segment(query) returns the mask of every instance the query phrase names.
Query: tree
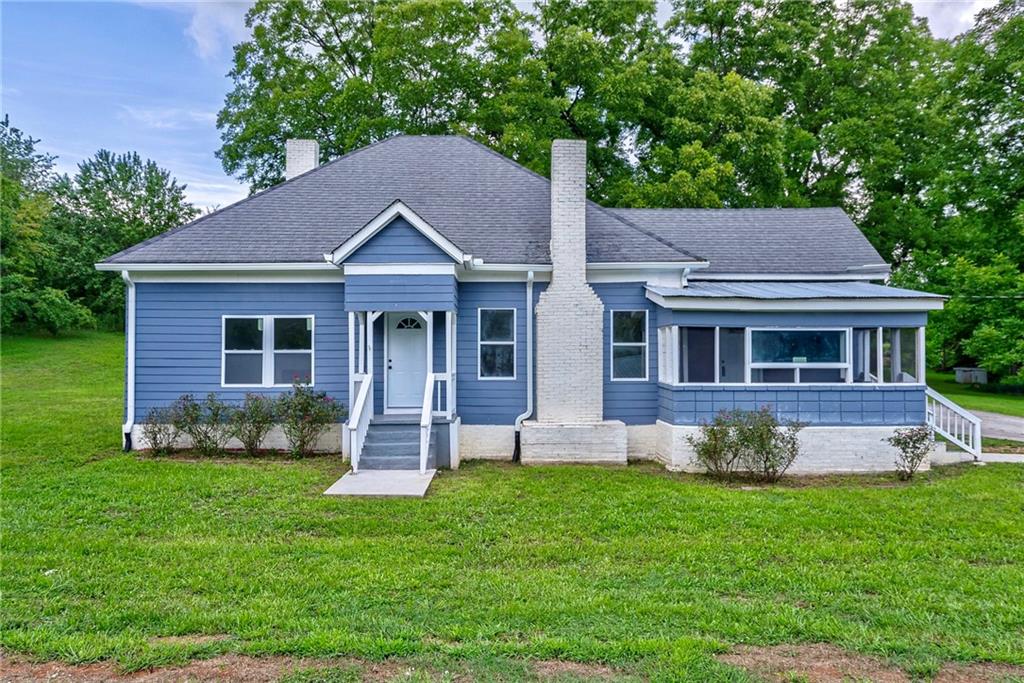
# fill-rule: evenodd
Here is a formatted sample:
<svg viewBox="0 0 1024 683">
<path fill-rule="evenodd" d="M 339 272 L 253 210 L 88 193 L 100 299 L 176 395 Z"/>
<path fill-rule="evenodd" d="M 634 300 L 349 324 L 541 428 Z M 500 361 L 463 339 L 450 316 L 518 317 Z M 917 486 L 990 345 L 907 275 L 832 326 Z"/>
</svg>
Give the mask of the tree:
<svg viewBox="0 0 1024 683">
<path fill-rule="evenodd" d="M 151 160 L 142 160 L 137 153 L 115 154 L 101 149 L 96 155 L 80 164 L 76 175 L 59 177 L 53 185 L 54 207 L 43 228 L 45 241 L 53 251 L 42 269 L 43 277 L 50 286 L 67 291 L 73 297 L 79 299 L 108 324 L 120 325 L 122 321 L 123 299 L 123 282 L 95 270 L 93 265 L 114 253 L 189 221 L 200 212 L 185 199 L 184 187 Z"/>
<path fill-rule="evenodd" d="M 247 180 L 255 191 L 281 180 L 285 138 L 306 137 L 318 139 L 325 159 L 397 133 L 467 134 L 540 173 L 548 172 L 551 140 L 564 136 L 588 140 L 589 188 L 595 199 L 658 206 L 672 198 L 691 198 L 703 205 L 767 203 L 778 194 L 779 126 L 763 116 L 768 96 L 741 78 L 715 79 L 712 73 L 697 77 L 677 59 L 667 33 L 658 25 L 654 0 L 550 0 L 536 3 L 527 14 L 507 0 L 447 1 L 432 3 L 257 3 L 246 17 L 254 36 L 235 48 L 234 87 L 218 117 L 223 143 L 219 154 L 226 171 Z M 637 171 L 667 186 L 649 193 L 638 190 Z M 738 189 L 745 185 L 754 187 L 752 201 Z M 714 112 L 698 111 L 712 103 Z"/>
<path fill-rule="evenodd" d="M 919 198 L 930 177 L 933 142 L 945 133 L 941 119 L 927 105 L 940 88 L 936 81 L 942 49 L 907 3 L 897 0 L 839 3 L 829 0 L 675 0 L 671 29 L 690 48 L 687 58 L 692 66 L 709 69 L 723 76 L 732 72 L 773 88 L 774 110 L 784 122 L 785 204 L 846 207 L 882 254 L 891 257 L 897 246 L 924 246 L 932 233 L 932 223 Z"/>
<path fill-rule="evenodd" d="M 53 208 L 48 193 L 52 181 L 54 157 L 36 151 L 37 141 L 11 125 L 7 116 L 0 123 L 0 290 L 0 324 L 7 331 L 13 326 L 48 329 L 54 335 L 65 329 L 88 326 L 93 323 L 92 315 L 84 306 L 71 300 L 65 291 L 39 285 L 36 275 L 40 265 L 52 256 L 52 249 L 43 241 L 42 226 Z"/>
<path fill-rule="evenodd" d="M 497 49 L 515 50 L 523 36 L 514 4 L 505 0 L 441 0 L 437 2 L 366 3 L 361 0 L 303 3 L 259 0 L 246 16 L 253 38 L 236 46 L 231 77 L 235 83 L 217 119 L 224 143 L 218 154 L 226 171 L 246 179 L 254 189 L 264 188 L 282 180 L 284 139 L 294 137 L 317 138 L 324 158 L 334 157 L 396 133 L 433 134 L 463 132 L 488 93 L 484 66 Z"/>
</svg>

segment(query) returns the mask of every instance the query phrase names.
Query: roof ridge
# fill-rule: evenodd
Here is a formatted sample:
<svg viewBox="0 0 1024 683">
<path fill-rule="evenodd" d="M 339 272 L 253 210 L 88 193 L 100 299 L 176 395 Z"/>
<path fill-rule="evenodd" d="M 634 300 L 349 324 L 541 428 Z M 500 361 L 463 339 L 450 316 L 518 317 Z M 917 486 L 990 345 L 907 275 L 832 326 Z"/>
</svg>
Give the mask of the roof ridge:
<svg viewBox="0 0 1024 683">
<path fill-rule="evenodd" d="M 369 144 L 350 151 L 338 157 L 291 178 L 285 180 L 223 207 L 207 213 L 188 222 L 172 228 L 131 246 L 104 259 L 104 263 L 110 262 L 114 259 L 128 255 L 143 247 L 160 241 L 185 229 L 200 223 L 210 218 L 248 202 L 253 199 L 264 196 L 297 180 L 333 165 L 343 160 L 388 142 L 409 136 L 400 134 L 373 142 Z"/>
<path fill-rule="evenodd" d="M 704 259 L 634 224 L 623 217 L 616 215 L 608 208 L 604 207 L 590 199 L 586 198 L 586 204 L 592 206 L 618 222 L 637 231 L 646 236 L 688 257 L 700 260 Z M 536 177 L 544 182 L 550 187 L 551 183 L 550 179 L 528 168 L 514 160 L 492 149 L 486 145 L 465 135 L 460 134 L 449 137 L 459 138 L 483 150 L 520 170 Z"/>
</svg>

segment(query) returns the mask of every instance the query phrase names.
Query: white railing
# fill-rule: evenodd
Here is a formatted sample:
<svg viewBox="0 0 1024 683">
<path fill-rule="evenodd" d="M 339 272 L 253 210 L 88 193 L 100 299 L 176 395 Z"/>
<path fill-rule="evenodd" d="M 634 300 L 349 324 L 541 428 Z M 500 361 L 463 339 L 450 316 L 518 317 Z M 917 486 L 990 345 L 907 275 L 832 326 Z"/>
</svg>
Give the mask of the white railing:
<svg viewBox="0 0 1024 683">
<path fill-rule="evenodd" d="M 451 372 L 445 373 L 434 373 L 433 413 L 435 417 L 443 417 L 447 419 L 451 419 L 454 413 L 453 378 Z"/>
<path fill-rule="evenodd" d="M 421 413 L 420 428 L 420 473 L 425 475 L 429 451 L 430 434 L 432 426 L 433 412 L 432 407 L 435 390 L 435 383 L 444 376 L 438 373 L 428 373 L 425 381 Z"/>
<path fill-rule="evenodd" d="M 926 417 L 927 425 L 936 433 L 942 436 L 957 446 L 977 457 L 981 454 L 982 441 L 981 432 L 981 419 L 930 388 L 926 387 Z"/>
<path fill-rule="evenodd" d="M 354 381 L 358 388 L 355 392 L 355 397 L 349 419 L 345 427 L 348 431 L 348 437 L 351 465 L 353 473 L 358 473 L 359 460 L 366 436 L 372 414 L 372 407 L 369 403 L 372 399 L 372 389 L 373 379 L 371 374 L 361 374 L 354 376 Z"/>
</svg>

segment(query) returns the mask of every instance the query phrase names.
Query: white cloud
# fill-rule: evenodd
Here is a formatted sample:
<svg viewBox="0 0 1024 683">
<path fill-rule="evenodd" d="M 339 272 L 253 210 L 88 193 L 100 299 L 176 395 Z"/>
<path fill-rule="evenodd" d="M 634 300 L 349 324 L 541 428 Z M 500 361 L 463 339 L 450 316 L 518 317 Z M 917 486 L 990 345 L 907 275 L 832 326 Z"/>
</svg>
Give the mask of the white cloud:
<svg viewBox="0 0 1024 683">
<path fill-rule="evenodd" d="M 199 57 L 208 60 L 215 59 L 236 44 L 248 38 L 249 32 L 244 22 L 245 14 L 253 3 L 247 2 L 232 2 L 202 2 L 191 5 L 192 16 L 185 34 L 192 40 Z"/>
<path fill-rule="evenodd" d="M 952 38 L 971 28 L 974 22 L 974 18 L 977 13 L 996 4 L 997 0 L 910 0 L 916 14 L 927 19 L 933 35 L 944 38 Z"/>
<path fill-rule="evenodd" d="M 121 105 L 121 111 L 119 116 L 123 121 L 136 123 L 146 128 L 168 130 L 179 130 L 197 127 L 206 127 L 214 125 L 216 121 L 216 113 L 211 111 L 205 111 L 171 107 L 156 107 L 152 108 Z"/>
<path fill-rule="evenodd" d="M 249 31 L 245 24 L 245 15 L 254 3 L 248 0 L 202 0 L 198 2 L 173 0 L 136 0 L 144 6 L 169 10 L 189 15 L 189 23 L 184 32 L 191 42 L 196 53 L 204 60 L 211 61 L 227 55 L 233 46 L 249 37 Z"/>
</svg>

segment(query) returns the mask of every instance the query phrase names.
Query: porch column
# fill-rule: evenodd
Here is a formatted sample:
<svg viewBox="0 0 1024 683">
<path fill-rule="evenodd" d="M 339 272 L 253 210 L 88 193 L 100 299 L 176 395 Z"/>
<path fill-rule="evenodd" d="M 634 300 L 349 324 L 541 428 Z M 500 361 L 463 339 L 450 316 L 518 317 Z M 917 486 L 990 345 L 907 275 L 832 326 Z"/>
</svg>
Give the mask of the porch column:
<svg viewBox="0 0 1024 683">
<path fill-rule="evenodd" d="M 348 316 L 348 401 L 350 408 L 354 400 L 355 373 L 356 371 L 356 349 L 360 342 L 356 335 L 356 313 L 353 311 L 349 311 Z"/>
<path fill-rule="evenodd" d="M 445 340 L 446 344 L 445 353 L 445 366 L 448 377 L 446 384 L 446 401 L 445 412 L 448 419 L 452 418 L 454 410 L 455 373 L 454 362 L 455 313 L 452 311 L 446 311 L 445 316 Z"/>
</svg>

